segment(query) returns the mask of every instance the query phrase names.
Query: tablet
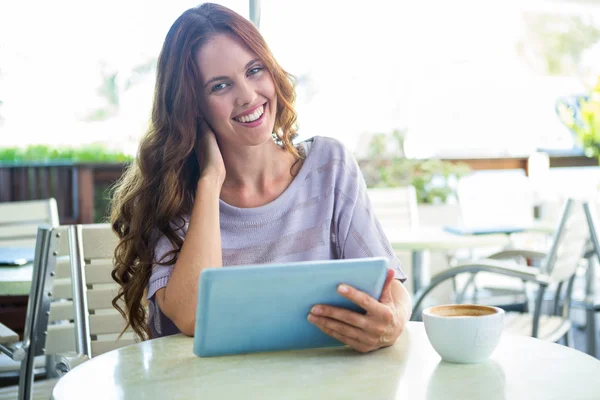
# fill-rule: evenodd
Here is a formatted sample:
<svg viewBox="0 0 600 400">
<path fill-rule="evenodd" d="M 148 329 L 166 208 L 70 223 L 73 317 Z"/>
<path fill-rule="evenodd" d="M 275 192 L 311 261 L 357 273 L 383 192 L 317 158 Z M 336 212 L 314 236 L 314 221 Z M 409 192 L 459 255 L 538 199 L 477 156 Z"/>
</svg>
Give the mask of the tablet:
<svg viewBox="0 0 600 400">
<path fill-rule="evenodd" d="M 317 304 L 328 304 L 365 313 L 362 309 L 339 294 L 337 288 L 342 282 L 363 291 L 379 300 L 387 272 L 388 259 L 374 258 L 283 263 L 204 269 L 199 279 L 194 344 L 194 353 L 199 356 L 213 356 L 256 352 L 343 346 L 341 342 L 327 335 L 307 320 L 310 309 Z"/>
</svg>

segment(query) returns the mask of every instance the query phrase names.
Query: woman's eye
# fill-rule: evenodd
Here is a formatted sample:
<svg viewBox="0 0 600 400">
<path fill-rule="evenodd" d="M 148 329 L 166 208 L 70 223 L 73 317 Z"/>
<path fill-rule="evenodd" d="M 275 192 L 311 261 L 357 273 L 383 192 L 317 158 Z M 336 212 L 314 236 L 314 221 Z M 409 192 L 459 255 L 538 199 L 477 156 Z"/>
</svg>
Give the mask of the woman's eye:
<svg viewBox="0 0 600 400">
<path fill-rule="evenodd" d="M 215 92 L 225 89 L 227 85 L 224 83 L 220 83 L 215 85 L 211 88 L 211 92 Z"/>
<path fill-rule="evenodd" d="M 253 67 L 255 68 L 251 68 L 248 72 L 248 75 L 252 75 L 256 74 L 262 70 L 263 70 L 263 67 Z"/>
</svg>

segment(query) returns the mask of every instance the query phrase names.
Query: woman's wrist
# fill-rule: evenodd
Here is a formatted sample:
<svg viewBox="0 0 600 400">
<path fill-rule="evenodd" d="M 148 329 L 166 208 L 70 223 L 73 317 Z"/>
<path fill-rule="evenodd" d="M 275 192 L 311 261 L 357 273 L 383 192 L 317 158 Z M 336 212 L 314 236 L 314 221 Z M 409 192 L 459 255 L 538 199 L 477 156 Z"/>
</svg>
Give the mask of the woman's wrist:
<svg viewBox="0 0 600 400">
<path fill-rule="evenodd" d="M 217 174 L 207 173 L 203 173 L 198 181 L 197 188 L 205 190 L 216 190 L 219 195 L 224 179 Z"/>
</svg>

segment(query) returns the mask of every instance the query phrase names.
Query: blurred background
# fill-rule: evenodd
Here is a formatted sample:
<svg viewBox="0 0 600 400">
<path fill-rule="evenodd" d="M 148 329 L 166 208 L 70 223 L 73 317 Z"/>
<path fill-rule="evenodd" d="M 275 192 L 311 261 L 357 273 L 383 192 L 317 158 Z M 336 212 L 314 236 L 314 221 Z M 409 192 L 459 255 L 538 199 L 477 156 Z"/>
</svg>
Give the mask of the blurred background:
<svg viewBox="0 0 600 400">
<path fill-rule="evenodd" d="M 405 286 L 415 295 L 440 271 L 508 249 L 524 248 L 547 252 L 558 235 L 561 209 L 567 198 L 586 198 L 600 207 L 600 0 L 318 0 L 216 0 L 257 24 L 279 63 L 296 78 L 299 141 L 318 135 L 335 137 L 354 153 L 365 178 L 374 210 L 409 279 Z M 158 55 L 170 25 L 184 10 L 198 5 L 199 0 L 11 1 L 0 1 L 0 209 L 10 221 L 23 217 L 15 229 L 31 228 L 25 252 L 32 254 L 35 240 L 31 209 L 35 205 L 49 211 L 46 219 L 56 225 L 104 223 L 110 206 L 110 188 L 135 157 L 139 140 L 148 128 Z M 585 263 L 577 256 L 569 276 L 575 294 L 566 296 L 565 315 L 555 315 L 564 335 L 575 332 L 574 346 L 598 357 L 596 315 L 599 309 L 600 268 L 593 258 L 600 253 L 600 246 L 586 255 Z M 485 273 L 442 287 L 433 300 L 441 304 L 463 300 L 498 305 L 529 317 L 536 291 L 519 280 L 486 277 Z M 18 332 L 23 330 L 32 274 L 31 265 L 0 270 L 0 320 Z M 539 267 L 539 261 L 529 255 L 516 257 L 515 265 Z M 22 238 L 4 234 L 9 239 L 0 248 L 15 248 Z M 589 220 L 574 225 L 573 231 L 588 233 Z M 568 338 L 548 335 L 545 339 L 555 341 Z M 10 225 L 0 217 L 0 229 Z M 21 206 L 20 214 L 10 209 Z"/>
<path fill-rule="evenodd" d="M 528 174 L 527 163 L 532 155 L 543 154 L 540 175 L 552 181 L 551 187 L 539 191 L 539 196 L 557 196 L 557 186 L 572 190 L 573 183 L 584 178 L 587 187 L 595 187 L 600 180 L 592 142 L 586 158 L 586 145 L 556 112 L 557 101 L 590 95 L 600 74 L 600 1 L 544 0 L 369 1 L 261 0 L 259 27 L 280 64 L 297 78 L 299 141 L 319 134 L 337 138 L 356 154 L 371 186 L 390 186 L 409 183 L 421 188 L 419 202 L 454 202 L 455 178 L 481 171 Z M 4 165 L 51 160 L 120 163 L 135 156 L 139 138 L 147 130 L 158 54 L 169 27 L 183 11 L 198 4 L 197 0 L 150 1 L 132 0 L 109 0 L 99 3 L 61 0 L 0 3 L 0 160 Z M 251 0 L 216 1 L 249 18 Z M 114 177 L 107 177 L 97 182 L 99 199 Z"/>
</svg>

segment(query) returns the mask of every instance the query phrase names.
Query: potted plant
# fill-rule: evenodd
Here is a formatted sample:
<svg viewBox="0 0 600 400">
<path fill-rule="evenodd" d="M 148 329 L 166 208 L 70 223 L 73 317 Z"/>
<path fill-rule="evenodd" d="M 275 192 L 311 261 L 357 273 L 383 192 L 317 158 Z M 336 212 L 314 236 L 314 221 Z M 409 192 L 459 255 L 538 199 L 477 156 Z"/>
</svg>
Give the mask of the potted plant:
<svg viewBox="0 0 600 400">
<path fill-rule="evenodd" d="M 559 99 L 556 107 L 556 111 L 562 123 L 573 132 L 583 147 L 585 155 L 589 157 L 596 157 L 600 162 L 600 76 L 597 83 L 589 95 L 569 97 Z"/>
<path fill-rule="evenodd" d="M 471 170 L 467 164 L 450 162 L 437 159 L 413 159 L 405 157 L 404 145 L 405 131 L 396 130 L 390 134 L 378 133 L 372 136 L 369 145 L 368 159 L 361 163 L 361 168 L 368 187 L 395 187 L 412 185 L 416 190 L 418 202 L 424 204 L 445 204 L 449 198 L 455 194 L 452 181 L 468 174 Z"/>
</svg>

